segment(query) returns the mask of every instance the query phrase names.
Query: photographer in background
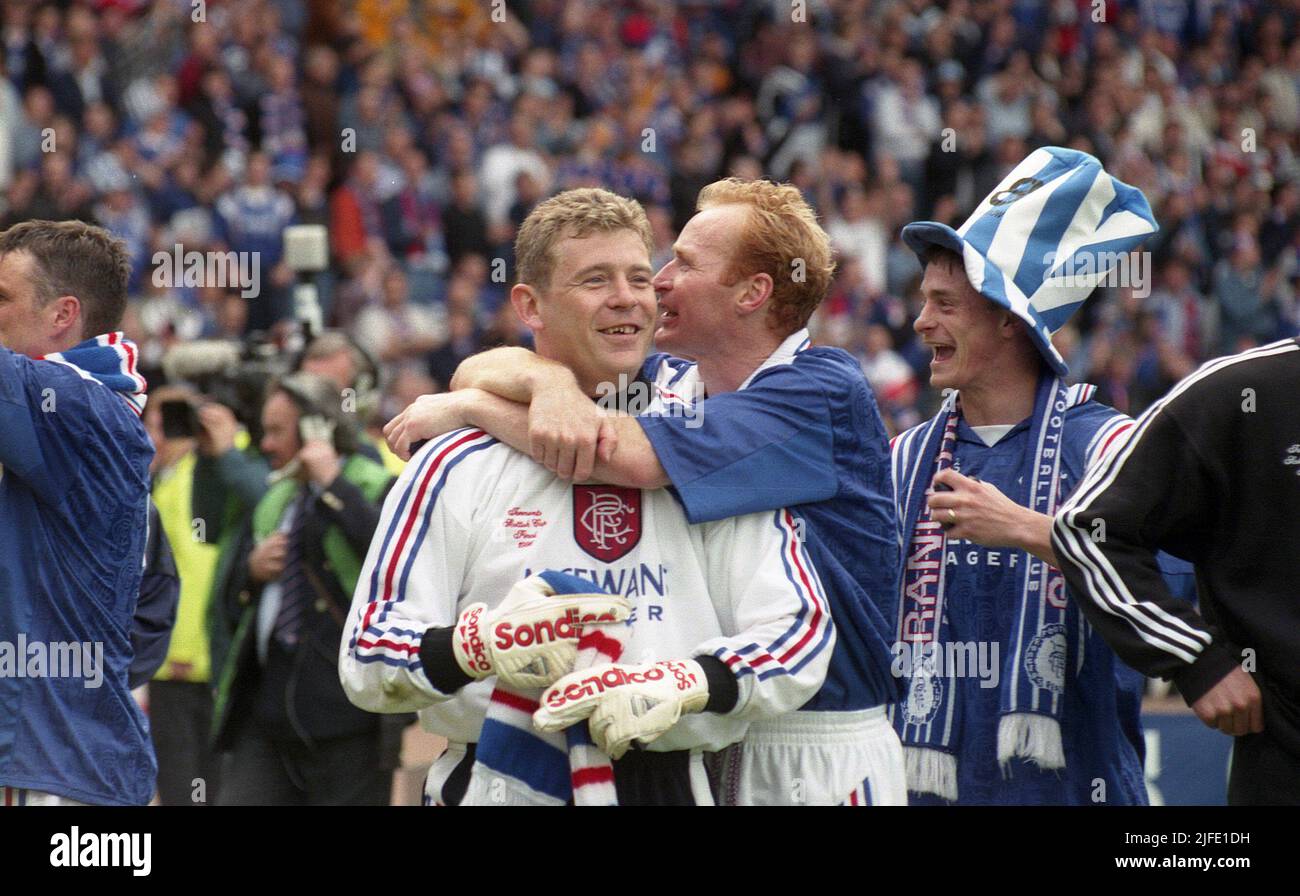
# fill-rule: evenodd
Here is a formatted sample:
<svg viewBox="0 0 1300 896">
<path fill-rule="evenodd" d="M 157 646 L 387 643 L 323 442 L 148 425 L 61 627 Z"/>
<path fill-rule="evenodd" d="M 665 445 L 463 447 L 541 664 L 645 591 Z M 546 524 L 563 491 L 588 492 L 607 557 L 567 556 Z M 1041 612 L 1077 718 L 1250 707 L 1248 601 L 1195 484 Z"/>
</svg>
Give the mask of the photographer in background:
<svg viewBox="0 0 1300 896">
<path fill-rule="evenodd" d="M 266 491 L 270 467 L 259 451 L 261 410 L 267 382 L 296 370 L 320 376 L 334 385 L 332 404 L 359 426 L 369 419 L 377 402 L 378 369 L 370 357 L 341 331 L 325 330 L 310 341 L 294 366 L 291 356 L 271 342 L 217 340 L 191 343 L 171 350 L 162 362 L 169 382 L 192 382 L 198 394 L 192 425 L 198 452 L 193 471 L 192 510 L 199 540 L 218 547 L 216 580 L 226 579 L 233 556 L 233 539 Z M 218 601 L 211 606 L 208 622 L 211 651 L 212 682 L 219 680 L 237 620 L 224 616 L 225 609 Z M 378 449 L 374 437 L 363 433 L 357 442 L 357 452 L 396 473 L 396 458 Z"/>
<path fill-rule="evenodd" d="M 261 412 L 261 451 L 278 479 L 264 494 L 234 540 L 230 562 L 220 570 L 213 597 L 225 615 L 238 623 L 221 674 L 214 716 L 216 745 L 228 754 L 219 798 L 220 804 L 325 805 L 387 805 L 398 752 L 384 735 L 400 731 L 400 717 L 385 725 L 379 716 L 359 710 L 348 701 L 339 681 L 337 658 L 343 622 L 392 477 L 379 464 L 359 454 L 354 417 L 342 409 L 337 385 L 323 377 L 298 372 L 273 384 Z M 224 418 L 216 426 L 223 440 L 227 435 Z"/>
<path fill-rule="evenodd" d="M 208 401 L 197 407 L 195 437 L 197 452 L 191 476 L 191 511 L 196 533 L 204 544 L 217 546 L 217 558 L 213 582 L 227 577 L 236 553 L 236 540 L 242 526 L 266 491 L 270 467 L 260 454 L 253 440 L 230 408 L 218 402 Z M 234 631 L 235 620 L 224 616 L 219 601 L 210 604 L 206 622 L 210 644 L 211 682 L 215 685 L 222 673 L 221 667 Z"/>
<path fill-rule="evenodd" d="M 324 330 L 309 343 L 298 366 L 298 370 L 324 377 L 336 385 L 345 404 L 343 410 L 352 412 L 360 429 L 358 451 L 367 457 L 380 463 L 395 476 L 400 475 L 406 463 L 391 452 L 377 427 L 375 433 L 364 429 L 375 423 L 374 416 L 378 409 L 380 384 L 379 369 L 368 353 L 342 330 Z"/>
<path fill-rule="evenodd" d="M 208 741 L 213 699 L 210 687 L 210 659 L 207 617 L 219 551 L 217 545 L 206 543 L 194 523 L 192 509 L 194 470 L 198 459 L 196 394 L 186 388 L 171 386 L 156 390 L 142 419 L 157 450 L 151 467 L 152 495 L 161 521 L 160 537 L 170 541 L 176 570 L 180 578 L 180 601 L 167 654 L 149 689 L 151 732 L 158 760 L 158 794 L 162 806 L 207 804 L 216 791 L 218 767 Z M 203 791 L 195 791 L 195 780 L 204 781 Z"/>
<path fill-rule="evenodd" d="M 79 222 L 28 221 L 0 233 L 0 566 L 0 643 L 25 644 L 24 675 L 0 675 L 0 799 L 7 805 L 143 805 L 152 798 L 156 767 L 146 719 L 130 693 L 128 675 L 133 656 L 130 634 L 142 577 L 149 500 L 147 470 L 154 451 L 139 418 L 145 404 L 145 383 L 135 370 L 136 348 L 118 330 L 126 302 L 129 262 L 124 245 L 102 229 Z M 35 675 L 32 647 L 71 644 L 78 648 Z"/>
</svg>

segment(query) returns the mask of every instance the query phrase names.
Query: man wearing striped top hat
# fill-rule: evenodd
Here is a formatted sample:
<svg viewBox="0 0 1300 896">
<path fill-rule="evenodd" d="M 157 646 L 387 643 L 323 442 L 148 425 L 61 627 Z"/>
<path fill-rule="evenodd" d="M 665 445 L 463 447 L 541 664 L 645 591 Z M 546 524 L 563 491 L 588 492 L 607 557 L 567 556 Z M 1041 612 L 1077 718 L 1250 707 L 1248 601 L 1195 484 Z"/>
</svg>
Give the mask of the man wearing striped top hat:
<svg viewBox="0 0 1300 896">
<path fill-rule="evenodd" d="M 1065 384 L 1067 366 L 1050 339 L 1101 281 L 1126 269 L 1129 254 L 1157 228 L 1143 193 L 1107 174 L 1096 159 L 1082 152 L 1048 146 L 1035 151 L 1013 170 L 958 229 L 930 221 L 906 225 L 902 238 L 922 260 L 924 307 L 913 327 L 932 350 L 931 383 L 946 394 L 937 416 L 896 437 L 891 448 L 904 562 L 893 670 L 906 681 L 906 698 L 892 713 L 904 745 L 910 802 L 978 804 L 1146 804 L 1139 716 L 1142 678 L 1119 662 L 1069 597 L 1050 544 L 1052 515 L 1091 465 L 1122 441 L 1133 421 L 1092 399 L 1092 386 Z"/>
</svg>

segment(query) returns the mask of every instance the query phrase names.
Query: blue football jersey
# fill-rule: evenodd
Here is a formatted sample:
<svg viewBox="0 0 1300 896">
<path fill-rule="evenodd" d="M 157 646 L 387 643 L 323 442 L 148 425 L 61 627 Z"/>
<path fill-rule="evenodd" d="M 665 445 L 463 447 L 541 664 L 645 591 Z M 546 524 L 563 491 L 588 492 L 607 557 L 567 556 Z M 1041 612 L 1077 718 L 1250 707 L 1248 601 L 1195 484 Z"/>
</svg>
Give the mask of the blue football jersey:
<svg viewBox="0 0 1300 896">
<path fill-rule="evenodd" d="M 1085 624 L 1082 666 L 1068 665 L 1060 723 L 1066 768 L 1045 772 L 1029 761 L 1015 760 L 1004 770 L 997 762 L 1001 688 L 974 674 L 955 679 L 962 707 L 956 740 L 959 804 L 1145 805 L 1144 746 L 1140 717 L 1143 677 L 1118 659 L 1098 633 Z M 946 606 L 953 642 L 999 645 L 999 658 L 1011 656 L 1021 593 L 1019 574 L 1029 555 L 1014 548 L 990 548 L 960 539 L 948 539 L 945 555 Z M 963 419 L 958 424 L 953 470 L 998 487 L 1004 494 L 1018 494 L 1024 477 L 1032 475 L 1026 464 L 1029 421 L 1023 421 L 989 447 Z M 1063 430 L 1059 489 L 1063 500 L 1076 488 L 1088 464 L 1122 438 L 1133 423 L 1116 411 L 1092 400 L 1068 409 Z M 938 796 L 910 794 L 912 804 L 945 804 Z M 919 447 L 902 437 L 896 449 L 909 454 Z"/>
<path fill-rule="evenodd" d="M 900 559 L 887 438 L 873 393 L 856 361 L 843 350 L 810 346 L 806 329 L 791 335 L 738 391 L 695 400 L 701 392 L 694 364 L 662 354 L 650 355 L 642 372 L 655 385 L 657 410 L 638 418 L 692 523 L 710 521 L 756 511 L 790 508 L 827 595 L 838 637 L 823 688 L 803 709 L 829 711 L 858 710 L 894 702 L 900 695 L 900 681 L 890 670 Z M 690 414 L 676 411 L 689 405 Z"/>
<path fill-rule="evenodd" d="M 144 562 L 152 446 L 140 419 L 145 382 L 135 372 L 136 348 L 115 332 L 89 340 L 68 351 L 37 361 L 0 347 L 0 785 L 38 791 L 92 804 L 145 805 L 153 795 L 157 767 L 146 718 L 130 693 L 128 675 L 133 655 L 131 636 Z"/>
</svg>

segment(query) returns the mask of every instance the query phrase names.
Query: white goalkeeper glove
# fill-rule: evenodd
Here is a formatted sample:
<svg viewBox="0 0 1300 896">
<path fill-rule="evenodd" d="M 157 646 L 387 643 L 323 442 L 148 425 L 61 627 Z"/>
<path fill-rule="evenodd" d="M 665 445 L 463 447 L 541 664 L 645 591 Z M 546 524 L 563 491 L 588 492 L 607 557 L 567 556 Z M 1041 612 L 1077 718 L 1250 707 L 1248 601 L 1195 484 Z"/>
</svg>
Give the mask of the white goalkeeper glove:
<svg viewBox="0 0 1300 896">
<path fill-rule="evenodd" d="M 463 610 L 454 628 L 452 642 L 455 659 L 465 674 L 477 681 L 495 675 L 502 683 L 515 688 L 538 688 L 547 686 L 573 669 L 583 624 L 623 622 L 631 615 L 632 605 L 622 597 L 591 591 L 593 584 L 562 573 L 547 571 L 516 583 L 501 604 L 489 611 L 485 603 L 476 603 Z"/>
<path fill-rule="evenodd" d="M 634 741 L 643 745 L 652 741 L 673 726 L 683 714 L 702 711 L 709 699 L 707 679 L 699 662 L 687 659 L 637 665 L 617 663 L 595 666 L 568 674 L 556 682 L 545 692 L 533 717 L 535 727 L 543 731 L 558 731 L 589 717 L 592 741 L 613 759 L 622 758 Z"/>
</svg>

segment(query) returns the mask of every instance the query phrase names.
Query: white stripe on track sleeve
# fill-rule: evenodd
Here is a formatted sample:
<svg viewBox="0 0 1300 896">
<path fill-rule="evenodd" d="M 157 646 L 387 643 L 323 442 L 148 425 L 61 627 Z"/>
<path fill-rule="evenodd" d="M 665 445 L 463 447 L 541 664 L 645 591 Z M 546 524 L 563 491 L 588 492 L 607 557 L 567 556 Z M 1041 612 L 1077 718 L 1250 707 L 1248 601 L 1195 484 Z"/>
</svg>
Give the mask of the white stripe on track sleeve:
<svg viewBox="0 0 1300 896">
<path fill-rule="evenodd" d="M 1090 621 L 1127 663 L 1147 675 L 1176 679 L 1189 673 L 1199 680 L 1207 677 L 1197 669 L 1223 670 L 1236 663 L 1206 621 L 1187 604 L 1172 597 L 1158 570 L 1153 548 L 1180 532 L 1191 532 L 1204 525 L 1200 509 L 1214 498 L 1214 479 L 1177 420 L 1177 401 L 1204 401 L 1211 393 L 1192 394 L 1203 380 L 1227 367 L 1264 355 L 1294 350 L 1293 340 L 1208 362 L 1148 409 L 1089 470 L 1070 499 L 1057 512 L 1051 538 L 1062 569 Z"/>
</svg>

